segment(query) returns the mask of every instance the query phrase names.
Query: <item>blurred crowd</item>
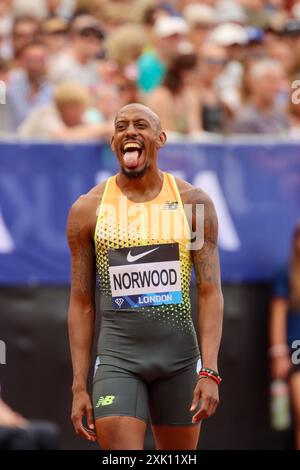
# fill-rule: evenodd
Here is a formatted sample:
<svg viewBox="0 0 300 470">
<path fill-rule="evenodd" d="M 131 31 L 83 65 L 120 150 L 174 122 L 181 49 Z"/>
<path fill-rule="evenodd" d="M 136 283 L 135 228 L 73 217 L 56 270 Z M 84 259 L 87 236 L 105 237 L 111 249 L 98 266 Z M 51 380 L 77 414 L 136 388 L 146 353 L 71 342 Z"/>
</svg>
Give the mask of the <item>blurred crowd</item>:
<svg viewBox="0 0 300 470">
<path fill-rule="evenodd" d="M 121 106 L 131 102 L 142 102 L 158 113 L 169 136 L 187 135 L 198 138 L 209 135 L 252 134 L 300 135 L 300 84 L 297 80 L 300 72 L 300 0 L 9 0 L 0 0 L 0 136 L 26 139 L 60 139 L 73 141 L 108 138 L 112 132 L 114 115 Z"/>
</svg>

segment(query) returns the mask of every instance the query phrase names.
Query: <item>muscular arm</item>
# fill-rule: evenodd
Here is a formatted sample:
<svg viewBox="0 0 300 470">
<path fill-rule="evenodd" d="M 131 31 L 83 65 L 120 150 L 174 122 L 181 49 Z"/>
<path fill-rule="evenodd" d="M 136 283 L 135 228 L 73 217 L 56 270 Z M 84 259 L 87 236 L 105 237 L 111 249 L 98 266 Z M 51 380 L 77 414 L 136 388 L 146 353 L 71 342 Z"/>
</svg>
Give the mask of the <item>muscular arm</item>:
<svg viewBox="0 0 300 470">
<path fill-rule="evenodd" d="M 184 201 L 192 205 L 192 212 L 190 223 L 193 232 L 193 237 L 198 241 L 192 243 L 192 254 L 196 277 L 196 281 L 198 298 L 198 315 L 200 347 L 202 360 L 202 366 L 218 371 L 218 365 L 217 363 L 222 331 L 223 311 L 223 298 L 221 289 L 219 260 L 217 242 L 218 228 L 217 219 L 213 203 L 210 199 L 203 191 L 194 188 L 188 190 L 188 198 Z M 196 423 L 205 418 L 212 416 L 215 412 L 219 402 L 219 394 L 217 384 L 211 379 L 200 379 L 197 384 L 194 390 L 193 399 L 191 407 L 191 411 L 195 411 L 200 402 L 200 409 L 193 415 L 192 422 Z"/>
<path fill-rule="evenodd" d="M 84 209 L 85 204 L 82 200 L 78 200 L 71 209 L 68 220 L 67 227 L 67 236 L 71 254 L 71 288 L 70 301 L 68 313 L 68 320 L 69 336 L 72 359 L 73 371 L 73 393 L 82 390 L 86 390 L 86 385 L 91 355 L 94 330 L 95 312 L 95 280 L 94 251 L 90 228 L 88 222 Z"/>
<path fill-rule="evenodd" d="M 281 345 L 287 343 L 287 323 L 288 303 L 286 299 L 281 297 L 275 297 L 272 301 L 270 311 L 270 346 Z"/>
<path fill-rule="evenodd" d="M 82 197 L 72 206 L 67 223 L 67 236 L 71 254 L 71 289 L 68 319 L 69 337 L 73 369 L 73 382 L 72 389 L 73 393 L 72 422 L 76 433 L 87 440 L 96 441 L 96 436 L 93 432 L 94 424 L 91 400 L 87 391 L 87 380 L 90 363 L 94 332 L 95 314 L 95 280 L 94 251 L 91 233 L 91 224 L 89 219 L 90 207 L 86 197 Z M 85 415 L 90 431 L 85 428 L 82 420 Z"/>
<path fill-rule="evenodd" d="M 208 196 L 200 190 L 194 190 L 192 197 L 192 204 L 204 204 L 204 215 L 203 246 L 199 249 L 193 250 L 192 253 L 196 277 L 197 294 L 198 302 L 199 334 L 201 354 L 203 367 L 207 367 L 217 371 L 218 367 L 217 363 L 222 331 L 223 309 L 223 297 L 221 289 L 219 259 L 217 242 L 218 234 L 218 223 L 214 205 Z M 193 215 L 193 231 L 198 231 L 196 224 L 201 221 L 196 219 L 196 214 L 200 212 L 194 206 Z"/>
<path fill-rule="evenodd" d="M 271 363 L 270 361 L 271 371 L 271 375 L 273 379 L 285 379 L 287 376 L 291 367 L 291 362 L 289 356 L 289 351 L 287 341 L 287 326 L 288 304 L 287 298 L 279 297 L 275 297 L 271 303 L 269 323 L 270 349 Z"/>
</svg>

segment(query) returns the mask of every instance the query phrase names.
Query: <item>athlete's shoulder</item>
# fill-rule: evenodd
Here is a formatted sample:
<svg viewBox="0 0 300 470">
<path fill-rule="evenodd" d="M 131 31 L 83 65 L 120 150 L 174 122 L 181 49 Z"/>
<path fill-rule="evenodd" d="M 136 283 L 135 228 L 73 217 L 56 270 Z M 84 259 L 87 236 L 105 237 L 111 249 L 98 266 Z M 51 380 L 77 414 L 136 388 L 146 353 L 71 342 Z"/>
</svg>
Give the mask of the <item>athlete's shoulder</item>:
<svg viewBox="0 0 300 470">
<path fill-rule="evenodd" d="M 97 208 L 99 205 L 105 189 L 106 181 L 105 182 L 100 183 L 87 192 L 87 193 L 80 196 L 78 198 L 72 205 L 69 212 L 68 221 L 75 221 L 77 222 L 82 221 L 86 221 L 90 220 L 93 225 L 95 219 L 95 215 L 97 212 Z"/>
<path fill-rule="evenodd" d="M 197 204 L 203 204 L 208 205 L 213 207 L 213 203 L 210 197 L 205 191 L 198 187 L 193 186 L 192 184 L 182 179 L 178 178 L 174 176 L 175 181 L 183 203 Z"/>
</svg>

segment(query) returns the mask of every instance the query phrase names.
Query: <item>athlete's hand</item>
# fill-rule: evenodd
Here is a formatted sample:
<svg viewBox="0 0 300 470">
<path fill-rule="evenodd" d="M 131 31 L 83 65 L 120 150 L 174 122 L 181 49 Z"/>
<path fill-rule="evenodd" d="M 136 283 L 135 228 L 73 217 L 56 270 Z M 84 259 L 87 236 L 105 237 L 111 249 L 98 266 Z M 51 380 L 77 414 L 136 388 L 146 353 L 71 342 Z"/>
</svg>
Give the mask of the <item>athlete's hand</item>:
<svg viewBox="0 0 300 470">
<path fill-rule="evenodd" d="M 72 413 L 71 417 L 76 434 L 90 441 L 96 442 L 97 438 L 95 432 L 95 426 L 94 422 L 92 404 L 89 395 L 86 391 L 82 391 L 74 394 L 73 397 Z M 82 420 L 85 415 L 90 433 L 84 426 Z"/>
<path fill-rule="evenodd" d="M 211 379 L 202 379 L 198 381 L 194 391 L 193 399 L 190 411 L 194 411 L 197 407 L 200 401 L 201 405 L 200 409 L 193 415 L 192 422 L 196 423 L 204 419 L 208 418 L 214 414 L 219 403 L 219 392 L 217 383 Z"/>
</svg>

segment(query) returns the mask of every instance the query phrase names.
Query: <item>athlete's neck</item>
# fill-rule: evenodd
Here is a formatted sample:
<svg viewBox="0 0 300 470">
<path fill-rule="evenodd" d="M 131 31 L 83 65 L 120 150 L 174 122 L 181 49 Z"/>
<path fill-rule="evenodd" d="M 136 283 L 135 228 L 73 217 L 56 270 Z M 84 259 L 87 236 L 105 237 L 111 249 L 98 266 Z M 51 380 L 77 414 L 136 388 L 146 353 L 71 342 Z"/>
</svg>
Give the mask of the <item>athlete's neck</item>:
<svg viewBox="0 0 300 470">
<path fill-rule="evenodd" d="M 123 172 L 119 172 L 116 179 L 117 184 L 124 195 L 129 199 L 135 202 L 145 202 L 153 200 L 160 192 L 162 188 L 163 182 L 163 173 L 156 167 L 155 169 L 149 168 L 143 176 L 139 178 L 128 178 Z"/>
</svg>

